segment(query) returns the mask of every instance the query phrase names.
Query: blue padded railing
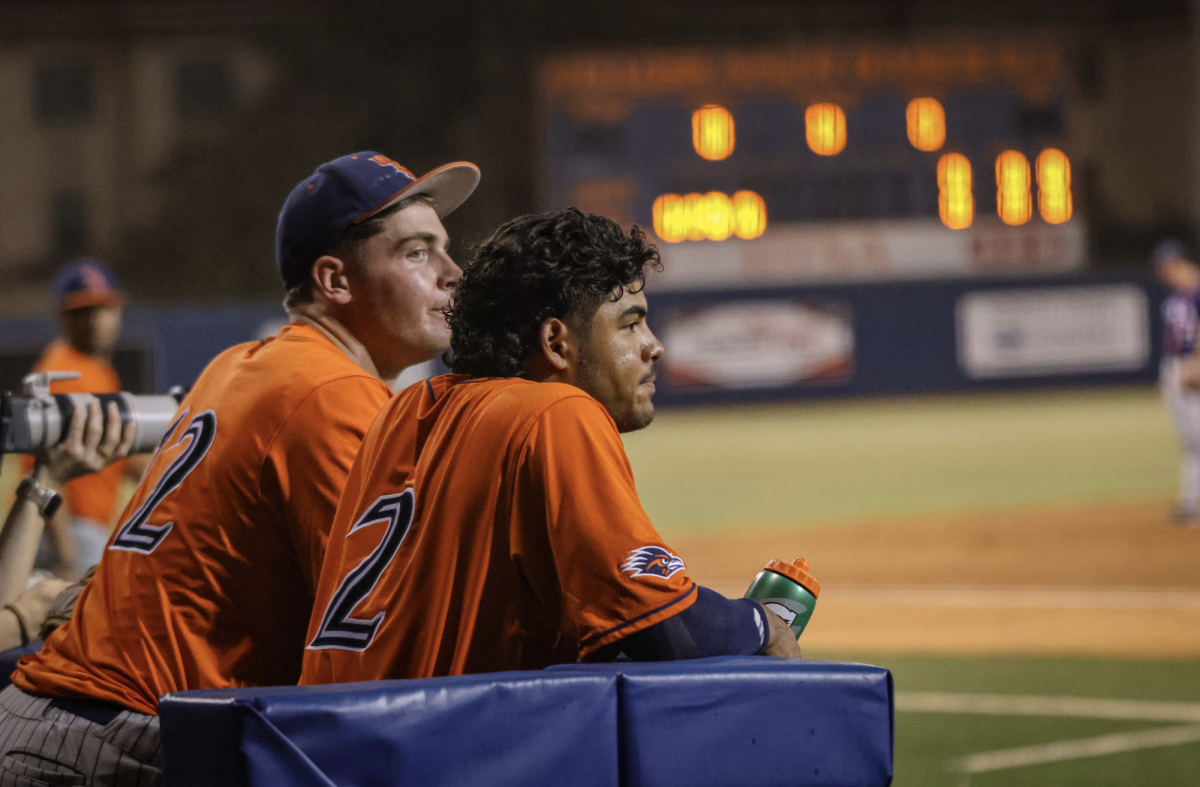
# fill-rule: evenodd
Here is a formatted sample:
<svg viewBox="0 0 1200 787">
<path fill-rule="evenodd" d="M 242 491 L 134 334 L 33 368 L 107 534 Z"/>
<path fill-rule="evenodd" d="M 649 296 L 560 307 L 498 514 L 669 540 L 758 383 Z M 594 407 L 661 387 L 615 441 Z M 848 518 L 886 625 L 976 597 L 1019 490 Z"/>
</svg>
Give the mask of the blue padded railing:
<svg viewBox="0 0 1200 787">
<path fill-rule="evenodd" d="M 418 785 L 624 787 L 774 787 L 884 787 L 892 777 L 893 719 L 891 676 L 885 669 L 855 664 L 742 657 L 652 664 L 566 665 L 539 672 L 514 672 L 442 678 L 333 685 L 183 692 L 161 698 L 165 787 L 221 784 L 236 787 L 347 787 L 351 785 Z"/>
</svg>

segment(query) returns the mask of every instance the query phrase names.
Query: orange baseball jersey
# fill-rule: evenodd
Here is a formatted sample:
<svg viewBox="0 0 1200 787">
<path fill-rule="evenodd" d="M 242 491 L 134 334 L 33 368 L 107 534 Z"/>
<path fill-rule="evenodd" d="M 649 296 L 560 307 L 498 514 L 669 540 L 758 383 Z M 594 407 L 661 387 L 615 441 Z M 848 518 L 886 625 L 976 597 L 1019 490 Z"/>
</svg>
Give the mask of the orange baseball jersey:
<svg viewBox="0 0 1200 787">
<path fill-rule="evenodd" d="M 541 668 L 553 663 L 574 662 L 598 648 L 687 609 L 696 599 L 696 585 L 686 576 L 684 562 L 667 548 L 642 509 L 617 427 L 605 409 L 581 389 L 565 384 L 447 375 L 410 386 L 393 399 L 373 425 L 352 470 L 336 516 L 310 622 L 301 683 L 310 684 Z"/>
<path fill-rule="evenodd" d="M 387 385 L 363 370 L 314 327 L 290 323 L 274 339 L 235 346 L 213 359 L 184 401 L 111 538 L 95 576 L 79 599 L 73 619 L 50 636 L 41 652 L 21 659 L 13 682 L 28 693 L 45 696 L 96 698 L 145 713 L 155 713 L 159 696 L 178 690 L 296 683 L 315 584 L 339 496 L 366 431 L 391 394 Z"/>
<path fill-rule="evenodd" d="M 78 393 L 113 393 L 121 391 L 121 383 L 115 370 L 109 365 L 76 350 L 63 340 L 56 340 L 47 347 L 33 368 L 34 372 L 52 371 L 79 372 L 79 379 L 52 382 L 51 392 L 55 394 Z M 125 462 L 118 462 L 98 473 L 79 477 L 64 486 L 63 495 L 68 512 L 75 517 L 87 518 L 109 526 L 117 514 L 118 493 L 126 466 Z M 25 457 L 22 463 L 24 473 L 32 472 L 34 464 L 33 457 Z"/>
</svg>

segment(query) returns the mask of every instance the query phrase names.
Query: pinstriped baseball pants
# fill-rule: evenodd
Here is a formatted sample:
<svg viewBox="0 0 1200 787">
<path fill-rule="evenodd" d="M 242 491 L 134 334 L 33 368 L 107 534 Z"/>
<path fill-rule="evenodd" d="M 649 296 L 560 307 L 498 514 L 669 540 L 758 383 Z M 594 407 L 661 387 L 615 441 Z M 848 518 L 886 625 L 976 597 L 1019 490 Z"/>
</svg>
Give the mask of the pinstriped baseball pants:
<svg viewBox="0 0 1200 787">
<path fill-rule="evenodd" d="M 27 695 L 10 685 L 0 695 L 0 787 L 86 786 L 121 787 L 154 787 L 161 784 L 159 717 L 123 710 L 104 725 L 57 707 L 54 700 Z"/>
</svg>

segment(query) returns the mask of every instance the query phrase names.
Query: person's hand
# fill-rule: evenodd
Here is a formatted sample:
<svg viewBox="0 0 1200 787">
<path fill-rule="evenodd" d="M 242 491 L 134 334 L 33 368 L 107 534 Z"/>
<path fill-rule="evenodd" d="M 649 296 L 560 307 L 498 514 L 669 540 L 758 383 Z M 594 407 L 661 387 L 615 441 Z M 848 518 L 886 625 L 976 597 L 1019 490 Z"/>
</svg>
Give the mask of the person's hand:
<svg viewBox="0 0 1200 787">
<path fill-rule="evenodd" d="M 802 658 L 801 651 L 795 634 L 785 621 L 776 614 L 764 609 L 769 627 L 769 641 L 766 647 L 761 651 L 762 655 L 786 658 Z"/>
<path fill-rule="evenodd" d="M 11 605 L 19 611 L 21 623 L 23 622 L 27 636 L 32 639 L 37 637 L 50 609 L 51 605 L 57 596 L 72 583 L 61 579 L 45 579 L 21 593 Z"/>
<path fill-rule="evenodd" d="M 100 471 L 128 454 L 136 434 L 136 425 L 132 422 L 122 427 L 120 413 L 115 403 L 109 402 L 104 418 L 98 401 L 93 399 L 86 408 L 76 408 L 73 413 L 66 438 L 57 445 L 50 448 L 39 459 L 40 482 L 59 487 L 76 477 Z"/>
</svg>

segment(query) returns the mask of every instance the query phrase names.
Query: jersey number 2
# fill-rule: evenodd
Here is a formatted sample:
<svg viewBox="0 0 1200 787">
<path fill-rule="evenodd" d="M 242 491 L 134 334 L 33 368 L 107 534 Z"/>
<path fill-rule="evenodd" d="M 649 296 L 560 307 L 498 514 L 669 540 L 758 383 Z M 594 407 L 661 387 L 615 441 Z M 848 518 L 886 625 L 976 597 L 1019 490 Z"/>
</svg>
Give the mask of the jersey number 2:
<svg viewBox="0 0 1200 787">
<path fill-rule="evenodd" d="M 320 626 L 308 650 L 335 649 L 361 652 L 369 646 L 384 618 L 382 610 L 369 620 L 350 618 L 354 610 L 373 590 L 402 543 L 411 525 L 414 512 L 414 492 L 410 487 L 402 493 L 380 497 L 349 530 L 349 535 L 368 525 L 386 521 L 387 528 L 379 544 L 339 585 L 322 617 Z"/>
<path fill-rule="evenodd" d="M 142 504 L 121 526 L 109 549 L 147 554 L 153 552 L 166 537 L 174 526 L 174 521 L 159 525 L 150 525 L 146 522 L 154 510 L 170 492 L 176 489 L 205 456 L 212 444 L 215 435 L 217 419 L 214 411 L 206 410 L 195 417 L 173 445 L 172 450 L 188 439 L 189 443 L 164 472 L 155 486 Z M 167 431 L 152 462 L 156 460 L 167 440 L 187 414 L 186 409 Z"/>
</svg>

